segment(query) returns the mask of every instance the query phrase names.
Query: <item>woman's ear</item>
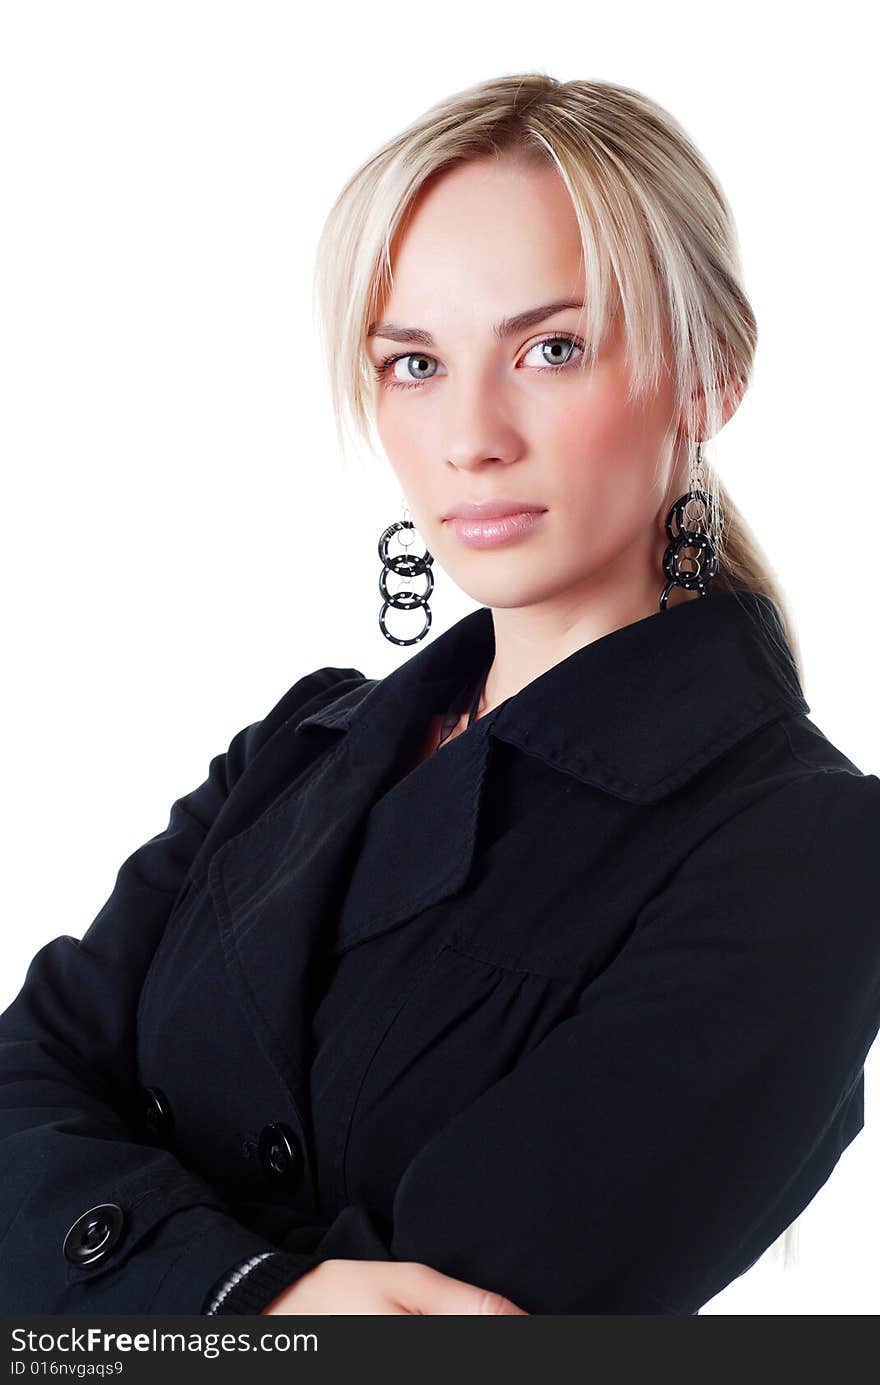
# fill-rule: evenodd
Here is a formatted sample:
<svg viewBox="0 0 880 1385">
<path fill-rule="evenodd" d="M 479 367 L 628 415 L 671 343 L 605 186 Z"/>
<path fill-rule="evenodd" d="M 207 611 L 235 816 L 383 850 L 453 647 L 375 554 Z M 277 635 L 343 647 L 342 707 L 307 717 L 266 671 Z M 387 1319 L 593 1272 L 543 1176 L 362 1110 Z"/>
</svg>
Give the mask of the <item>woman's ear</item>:
<svg viewBox="0 0 880 1385">
<path fill-rule="evenodd" d="M 694 438 L 704 442 L 708 441 L 719 433 L 735 413 L 741 402 L 746 390 L 745 383 L 738 381 L 728 381 L 727 386 L 719 385 L 718 389 L 720 396 L 717 406 L 720 410 L 717 426 L 711 424 L 709 416 L 711 411 L 707 408 L 705 395 L 702 389 L 696 390 L 691 397 L 695 400 L 694 423 L 689 425 L 683 416 L 679 419 L 678 430 L 679 445 L 685 449 L 685 440 L 691 426 L 695 428 Z"/>
<path fill-rule="evenodd" d="M 725 377 L 721 372 L 716 377 L 713 388 L 714 396 L 711 404 L 720 411 L 717 427 L 712 427 L 703 389 L 699 387 L 693 393 L 699 429 L 698 435 L 701 440 L 708 440 L 716 435 L 729 421 L 740 405 L 747 389 L 747 378 L 733 365 Z"/>
</svg>

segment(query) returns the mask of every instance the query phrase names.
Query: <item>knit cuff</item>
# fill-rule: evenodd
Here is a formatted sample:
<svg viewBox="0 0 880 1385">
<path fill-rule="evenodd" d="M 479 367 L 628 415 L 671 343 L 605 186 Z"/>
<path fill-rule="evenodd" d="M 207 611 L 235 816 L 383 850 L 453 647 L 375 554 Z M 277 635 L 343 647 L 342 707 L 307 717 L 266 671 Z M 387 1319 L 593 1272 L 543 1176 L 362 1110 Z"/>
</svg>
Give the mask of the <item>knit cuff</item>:
<svg viewBox="0 0 880 1385">
<path fill-rule="evenodd" d="M 206 1299 L 205 1315 L 247 1314 L 256 1315 L 309 1269 L 320 1263 L 322 1257 L 318 1255 L 298 1255 L 280 1251 L 268 1251 L 241 1263 L 213 1286 Z"/>
</svg>

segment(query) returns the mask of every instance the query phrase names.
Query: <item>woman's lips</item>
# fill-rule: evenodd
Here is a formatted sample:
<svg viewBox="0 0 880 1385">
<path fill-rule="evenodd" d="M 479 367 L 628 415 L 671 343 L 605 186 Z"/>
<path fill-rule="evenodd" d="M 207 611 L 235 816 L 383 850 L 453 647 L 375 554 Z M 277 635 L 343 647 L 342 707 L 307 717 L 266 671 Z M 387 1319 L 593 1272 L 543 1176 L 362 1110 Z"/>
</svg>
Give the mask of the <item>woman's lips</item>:
<svg viewBox="0 0 880 1385">
<path fill-rule="evenodd" d="M 547 511 L 523 511 L 489 519 L 454 517 L 444 521 L 445 525 L 452 530 L 458 539 L 472 548 L 487 548 L 501 545 L 521 537 L 532 530 Z"/>
</svg>

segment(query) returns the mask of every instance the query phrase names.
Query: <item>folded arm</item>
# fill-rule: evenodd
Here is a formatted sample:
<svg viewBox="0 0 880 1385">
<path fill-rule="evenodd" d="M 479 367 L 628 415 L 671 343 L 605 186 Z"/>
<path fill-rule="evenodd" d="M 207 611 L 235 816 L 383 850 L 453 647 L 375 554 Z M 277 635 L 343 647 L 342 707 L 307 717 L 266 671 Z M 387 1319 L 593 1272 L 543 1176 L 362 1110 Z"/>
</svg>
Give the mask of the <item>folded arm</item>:
<svg viewBox="0 0 880 1385">
<path fill-rule="evenodd" d="M 789 785 L 737 815 L 703 842 L 642 912 L 617 958 L 582 993 L 577 1011 L 556 1027 L 523 1061 L 448 1123 L 414 1158 L 397 1186 L 390 1239 L 383 1239 L 365 1207 L 347 1207 L 325 1235 L 312 1237 L 313 1264 L 330 1255 L 415 1261 L 506 1296 L 530 1313 L 693 1313 L 754 1262 L 810 1202 L 861 1125 L 862 1068 L 880 1024 L 880 780 L 828 772 Z M 263 1263 L 265 1302 L 297 1271 L 280 1258 Z"/>
<path fill-rule="evenodd" d="M 309 674 L 289 689 L 265 719 L 239 731 L 225 752 L 212 758 L 205 782 L 173 803 L 167 827 L 132 853 L 120 867 L 112 893 L 81 939 L 68 935 L 52 939 L 34 955 L 18 995 L 0 1018 L 0 1301 L 5 1312 L 201 1312 L 206 1291 L 231 1264 L 276 1247 L 237 1221 L 212 1187 L 138 1130 L 131 1115 L 137 1091 L 136 1016 L 142 985 L 173 908 L 202 857 L 206 842 L 243 774 L 261 774 L 256 758 L 285 722 L 349 671 L 328 669 Z"/>
</svg>

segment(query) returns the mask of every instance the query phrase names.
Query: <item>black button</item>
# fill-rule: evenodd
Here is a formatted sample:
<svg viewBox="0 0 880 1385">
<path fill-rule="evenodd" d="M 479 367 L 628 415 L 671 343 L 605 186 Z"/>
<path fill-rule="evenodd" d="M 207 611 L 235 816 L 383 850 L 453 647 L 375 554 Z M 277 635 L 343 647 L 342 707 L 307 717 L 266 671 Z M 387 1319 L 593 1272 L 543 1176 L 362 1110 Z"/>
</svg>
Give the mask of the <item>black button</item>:
<svg viewBox="0 0 880 1385">
<path fill-rule="evenodd" d="M 260 1133 L 258 1145 L 260 1158 L 264 1172 L 269 1178 L 297 1182 L 302 1174 L 303 1162 L 301 1150 L 295 1135 L 291 1128 L 283 1122 L 274 1122 L 265 1126 Z"/>
<path fill-rule="evenodd" d="M 167 1141 L 172 1134 L 174 1123 L 170 1102 L 162 1090 L 155 1086 L 139 1088 L 139 1123 L 147 1139 L 159 1142 Z"/>
<path fill-rule="evenodd" d="M 124 1213 L 119 1205 L 111 1203 L 97 1205 L 81 1215 L 69 1229 L 63 1243 L 63 1255 L 72 1264 L 83 1267 L 96 1265 L 106 1259 L 121 1237 L 124 1223 Z"/>
</svg>

